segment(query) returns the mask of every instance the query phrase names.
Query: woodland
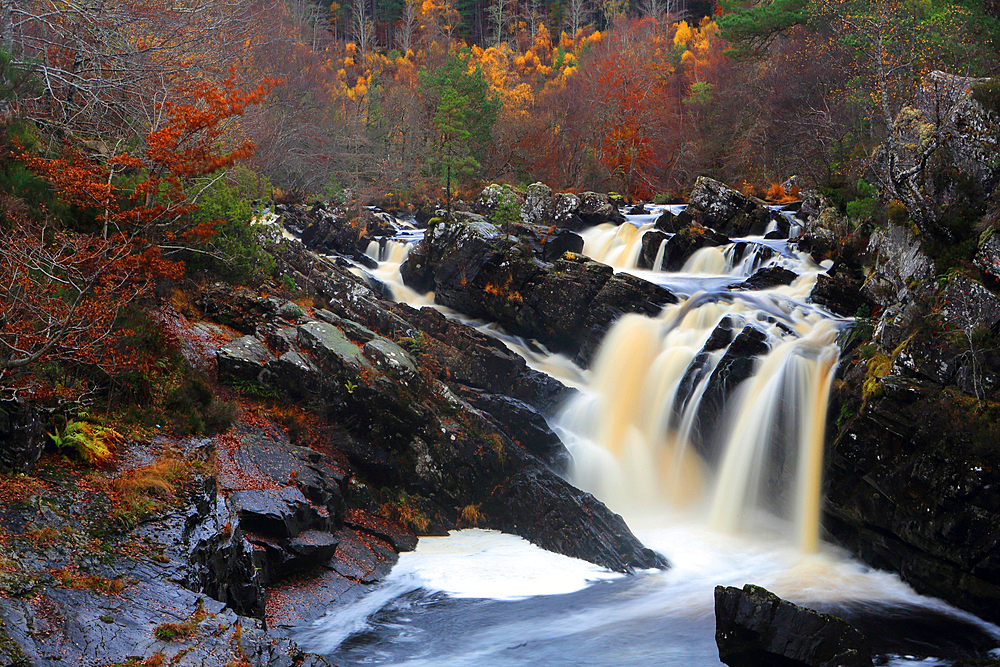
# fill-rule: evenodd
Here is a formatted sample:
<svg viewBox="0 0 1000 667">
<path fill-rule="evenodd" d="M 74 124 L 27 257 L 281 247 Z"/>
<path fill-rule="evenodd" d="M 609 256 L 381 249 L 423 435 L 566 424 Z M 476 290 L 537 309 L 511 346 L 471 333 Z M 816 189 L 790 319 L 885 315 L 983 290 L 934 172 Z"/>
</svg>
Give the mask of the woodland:
<svg viewBox="0 0 1000 667">
<path fill-rule="evenodd" d="M 698 176 L 707 175 L 776 201 L 792 195 L 779 184 L 818 189 L 856 218 L 883 216 L 895 205 L 920 229 L 955 238 L 913 176 L 924 174 L 946 124 L 906 125 L 906 104 L 932 70 L 985 78 L 975 94 L 987 108 L 997 109 L 998 89 L 991 79 L 1000 64 L 1000 9 L 994 0 L 774 0 L 762 3 L 667 0 L 458 0 L 362 0 L 346 5 L 297 0 L 0 0 L 0 230 L 0 385 L 6 396 L 56 405 L 143 404 L 164 400 L 164 389 L 180 382 L 158 331 L 134 305 L 179 283 L 221 279 L 252 286 L 273 276 L 252 218 L 275 202 L 336 201 L 356 211 L 369 204 L 399 209 L 474 195 L 488 182 L 520 186 L 540 180 L 559 191 L 617 191 L 630 200 L 681 201 Z"/>
</svg>

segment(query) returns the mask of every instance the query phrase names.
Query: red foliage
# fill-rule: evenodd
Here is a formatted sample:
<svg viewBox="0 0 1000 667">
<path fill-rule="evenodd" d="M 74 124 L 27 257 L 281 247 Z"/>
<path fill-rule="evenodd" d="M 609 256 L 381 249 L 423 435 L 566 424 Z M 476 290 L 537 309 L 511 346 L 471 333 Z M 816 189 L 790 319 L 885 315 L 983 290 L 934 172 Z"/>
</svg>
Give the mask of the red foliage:
<svg viewBox="0 0 1000 667">
<path fill-rule="evenodd" d="M 53 228 L 48 222 L 33 223 L 9 201 L 1 202 L 12 225 L 0 249 L 0 382 L 14 370 L 42 361 L 65 361 L 107 369 L 148 371 L 155 359 L 125 344 L 134 333 L 117 322 L 123 307 L 148 294 L 157 280 L 182 278 L 184 264 L 164 258 L 160 248 L 164 242 L 193 244 L 210 239 L 220 221 L 191 225 L 184 218 L 196 208 L 184 190 L 190 179 L 225 168 L 250 155 L 254 144 L 244 141 L 229 151 L 219 151 L 225 121 L 242 113 L 246 105 L 259 103 L 277 81 L 268 78 L 250 93 L 237 89 L 231 78 L 217 85 L 201 81 L 190 82 L 183 90 L 185 102 L 165 102 L 161 107 L 164 125 L 147 136 L 144 159 L 129 155 L 112 156 L 105 165 L 88 158 L 73 146 L 66 146 L 58 158 L 45 158 L 19 150 L 15 156 L 51 183 L 64 203 L 96 211 L 103 233 L 91 235 Z M 115 176 L 126 170 L 146 176 L 128 191 L 116 186 Z M 33 384 L 31 377 L 22 375 L 14 385 Z"/>
</svg>

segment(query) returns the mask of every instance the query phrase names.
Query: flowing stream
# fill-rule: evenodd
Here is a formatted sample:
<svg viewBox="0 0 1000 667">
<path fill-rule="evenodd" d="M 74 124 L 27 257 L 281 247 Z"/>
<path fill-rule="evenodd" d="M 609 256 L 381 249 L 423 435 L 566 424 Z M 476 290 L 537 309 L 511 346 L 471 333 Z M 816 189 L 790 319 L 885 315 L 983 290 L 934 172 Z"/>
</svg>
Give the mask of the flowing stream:
<svg viewBox="0 0 1000 667">
<path fill-rule="evenodd" d="M 388 578 L 357 603 L 332 611 L 299 634 L 305 648 L 330 655 L 338 665 L 643 665 L 712 666 L 720 664 L 714 638 L 714 587 L 756 583 L 791 601 L 834 612 L 864 628 L 890 665 L 941 665 L 996 645 L 1000 630 L 938 601 L 917 595 L 894 575 L 871 570 L 822 540 L 820 521 L 823 436 L 829 391 L 837 363 L 836 337 L 846 323 L 805 300 L 822 269 L 783 242 L 750 237 L 730 246 L 698 250 L 677 274 L 637 269 L 642 238 L 662 209 L 646 216 L 630 216 L 621 226 L 601 225 L 584 231 L 584 254 L 667 287 L 682 299 L 653 318 L 627 314 L 612 327 L 590 369 L 581 369 L 563 356 L 549 355 L 489 324 L 462 319 L 501 339 L 534 366 L 581 390 L 550 421 L 573 455 L 569 479 L 623 515 L 639 539 L 671 560 L 671 569 L 624 577 L 588 563 L 538 549 L 518 537 L 482 530 L 461 530 L 445 538 L 422 538 L 415 552 L 404 554 Z M 399 267 L 419 232 L 406 230 L 396 239 L 368 249 L 381 265 L 370 274 L 390 286 L 396 299 L 418 306 L 432 305 L 433 295 L 418 295 L 401 284 Z M 758 291 L 727 290 L 766 264 L 792 268 L 799 276 L 791 285 Z M 719 372 L 732 372 L 734 359 L 751 368 L 724 402 L 718 399 Z M 737 354 L 734 345 L 745 334 L 770 350 L 753 359 Z M 662 245 L 653 264 L 662 262 Z"/>
</svg>

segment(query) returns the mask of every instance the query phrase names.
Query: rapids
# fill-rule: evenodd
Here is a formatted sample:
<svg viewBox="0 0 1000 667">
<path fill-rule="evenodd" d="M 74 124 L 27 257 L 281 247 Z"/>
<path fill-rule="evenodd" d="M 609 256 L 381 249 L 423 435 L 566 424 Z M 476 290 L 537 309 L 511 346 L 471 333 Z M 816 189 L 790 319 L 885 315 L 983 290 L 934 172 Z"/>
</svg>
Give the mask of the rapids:
<svg viewBox="0 0 1000 667">
<path fill-rule="evenodd" d="M 727 247 L 698 250 L 678 274 L 636 269 L 642 238 L 662 208 L 647 216 L 629 216 L 621 226 L 602 225 L 583 231 L 586 255 L 671 289 L 682 300 L 654 317 L 626 315 L 611 328 L 589 370 L 486 324 L 440 309 L 497 337 L 533 366 L 581 390 L 549 421 L 573 455 L 569 479 L 623 515 L 639 539 L 671 560 L 672 569 L 623 577 L 578 560 L 545 552 L 517 537 L 481 530 L 458 531 L 446 538 L 422 538 L 415 552 L 403 554 L 388 579 L 355 604 L 332 611 L 299 634 L 300 644 L 343 665 L 720 665 L 714 639 L 713 591 L 716 585 L 758 584 L 791 601 L 833 612 L 864 627 L 890 665 L 939 665 L 996 644 L 1000 629 L 937 601 L 917 595 L 894 575 L 871 570 L 822 540 L 821 511 L 823 437 L 829 391 L 837 365 L 837 335 L 846 323 L 806 300 L 818 273 L 825 270 L 784 242 L 753 237 Z M 713 375 L 732 345 L 705 346 L 723 322 L 736 334 L 751 327 L 768 348 L 723 406 L 709 409 Z M 389 286 L 395 298 L 417 307 L 433 305 L 433 294 L 419 295 L 403 285 L 398 270 L 420 232 L 407 228 L 395 239 L 367 249 L 380 266 L 369 275 Z M 800 277 L 790 285 L 751 293 L 725 289 L 769 264 L 793 269 Z"/>
</svg>

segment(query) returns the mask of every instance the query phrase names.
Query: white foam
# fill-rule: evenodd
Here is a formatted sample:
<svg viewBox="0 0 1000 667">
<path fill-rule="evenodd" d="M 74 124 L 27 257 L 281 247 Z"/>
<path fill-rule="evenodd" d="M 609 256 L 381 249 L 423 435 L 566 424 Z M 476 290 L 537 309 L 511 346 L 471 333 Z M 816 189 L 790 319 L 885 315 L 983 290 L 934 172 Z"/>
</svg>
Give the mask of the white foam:
<svg viewBox="0 0 1000 667">
<path fill-rule="evenodd" d="M 426 590 L 440 592 L 456 598 L 485 598 L 501 600 L 515 600 L 540 595 L 559 595 L 581 590 L 593 582 L 623 576 L 589 562 L 546 551 L 519 537 L 491 530 L 468 529 L 453 532 L 447 537 L 422 537 L 415 551 L 402 554 L 387 581 L 391 582 L 401 579 L 416 581 Z"/>
</svg>

